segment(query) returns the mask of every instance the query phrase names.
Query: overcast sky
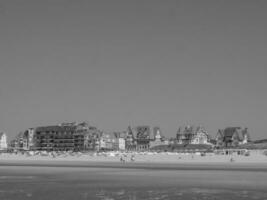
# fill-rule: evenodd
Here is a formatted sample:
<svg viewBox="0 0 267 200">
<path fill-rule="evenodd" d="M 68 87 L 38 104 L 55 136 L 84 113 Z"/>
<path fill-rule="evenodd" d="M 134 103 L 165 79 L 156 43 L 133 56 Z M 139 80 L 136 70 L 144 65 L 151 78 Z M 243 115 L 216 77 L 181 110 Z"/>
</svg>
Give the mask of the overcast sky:
<svg viewBox="0 0 267 200">
<path fill-rule="evenodd" d="M 222 1 L 208 1 L 142 0 L 138 1 L 94 0 L 47 0 L 43 1 L 35 0 L 0 0 L 0 130 L 8 133 L 9 141 L 19 132 L 31 127 L 57 124 L 61 122 L 88 121 L 102 130 L 111 131 L 125 131 L 128 126 L 144 125 L 159 126 L 167 137 L 174 137 L 179 126 L 188 124 L 204 126 L 211 135 L 216 136 L 217 130 L 230 126 L 248 127 L 253 139 L 267 138 L 266 132 L 267 114 L 267 1 L 236 0 Z"/>
</svg>

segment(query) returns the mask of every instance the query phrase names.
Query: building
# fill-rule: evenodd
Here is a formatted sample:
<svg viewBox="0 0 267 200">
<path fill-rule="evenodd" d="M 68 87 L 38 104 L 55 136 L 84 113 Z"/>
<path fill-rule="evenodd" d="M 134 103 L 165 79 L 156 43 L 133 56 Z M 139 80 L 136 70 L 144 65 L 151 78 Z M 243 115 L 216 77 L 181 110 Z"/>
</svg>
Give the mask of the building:
<svg viewBox="0 0 267 200">
<path fill-rule="evenodd" d="M 28 142 L 29 142 L 28 139 L 27 134 L 26 136 L 25 132 L 21 132 L 16 136 L 15 141 L 15 149 L 20 150 L 28 150 L 28 145 L 29 147 Z"/>
<path fill-rule="evenodd" d="M 179 128 L 176 135 L 176 140 L 178 144 L 185 144 L 183 145 L 192 144 L 210 144 L 209 141 L 209 136 L 207 132 L 203 127 L 199 126 L 195 128 L 192 126 L 185 126 L 184 128 L 180 127 Z"/>
<path fill-rule="evenodd" d="M 25 131 L 19 132 L 18 136 L 17 134 L 15 138 L 16 139 L 11 140 L 10 143 L 10 147 L 14 149 L 15 150 L 30 150 L 34 149 L 35 143 L 34 138 L 35 130 L 34 128 L 30 128 Z"/>
<path fill-rule="evenodd" d="M 124 137 L 119 137 L 118 140 L 118 145 L 119 143 L 118 148 L 119 146 L 118 150 L 123 151 L 127 148 L 126 147 L 125 142 L 126 144 L 125 139 Z"/>
<path fill-rule="evenodd" d="M 210 144 L 210 143 L 209 139 L 210 140 L 209 136 L 207 132 L 203 127 L 199 126 L 198 126 L 195 131 L 195 134 L 192 140 L 192 143 L 190 144 Z"/>
<path fill-rule="evenodd" d="M 236 147 L 241 144 L 245 144 L 249 142 L 250 142 L 250 136 L 247 128 L 242 129 L 241 127 L 228 127 L 224 129 L 223 130 L 219 129 L 216 136 L 216 146 L 219 147 Z"/>
<path fill-rule="evenodd" d="M 87 143 L 89 136 L 89 128 L 88 124 L 84 122 L 85 123 L 83 123 L 76 125 L 75 123 L 76 128 L 73 135 L 74 139 L 74 151 L 83 151 L 87 149 L 89 145 Z"/>
<path fill-rule="evenodd" d="M 154 127 L 153 130 L 153 139 L 156 141 L 161 141 L 163 136 L 162 137 L 162 133 L 159 127 Z"/>
<path fill-rule="evenodd" d="M 89 134 L 86 135 L 85 141 L 86 149 L 89 150 L 97 150 L 98 145 L 98 141 L 100 136 L 101 131 L 95 127 L 93 126 L 89 126 Z"/>
<path fill-rule="evenodd" d="M 176 139 L 178 144 L 191 144 L 193 139 L 194 134 L 193 127 L 194 126 L 186 126 L 182 131 L 182 129 L 180 126 L 179 128 L 176 135 Z"/>
<path fill-rule="evenodd" d="M 150 133 L 151 131 L 149 126 L 138 126 L 135 128 L 136 136 L 135 138 L 136 142 L 136 150 L 139 151 L 145 151 L 149 150 L 150 146 Z"/>
<path fill-rule="evenodd" d="M 129 125 L 126 132 L 125 141 L 125 149 L 128 151 L 135 151 L 136 149 L 136 142 L 134 134 L 132 129 Z"/>
<path fill-rule="evenodd" d="M 34 142 L 34 137 L 35 129 L 34 128 L 30 128 L 26 130 L 23 135 L 24 141 L 23 149 L 26 150 L 30 150 L 34 149 L 35 141 Z"/>
<path fill-rule="evenodd" d="M 242 135 L 242 141 L 241 139 L 240 144 L 246 144 L 250 142 L 251 142 L 250 133 L 249 135 L 248 128 L 244 128 L 241 133 Z"/>
<path fill-rule="evenodd" d="M 11 140 L 9 143 L 9 147 L 13 149 L 16 149 L 17 145 L 18 147 L 17 140 L 15 139 Z"/>
<path fill-rule="evenodd" d="M 161 131 L 159 127 L 154 127 L 153 130 L 153 137 L 150 141 L 150 148 L 152 148 L 156 146 L 167 145 L 169 144 L 169 141 L 164 138 Z"/>
<path fill-rule="evenodd" d="M 89 126 L 89 124 L 85 122 L 79 124 L 77 124 L 74 133 L 74 151 L 81 151 L 96 150 L 96 142 L 100 133 L 98 129 L 97 128 L 93 126 Z"/>
<path fill-rule="evenodd" d="M 6 150 L 8 145 L 7 144 L 7 137 L 6 133 L 2 132 L 0 132 L 0 150 Z"/>
<path fill-rule="evenodd" d="M 100 140 L 99 145 L 100 145 L 99 149 L 102 150 L 117 150 L 119 149 L 119 145 L 116 133 L 110 133 L 102 132 L 100 136 Z"/>
<path fill-rule="evenodd" d="M 84 122 L 79 124 L 75 123 L 65 123 L 54 126 L 37 127 L 35 130 L 34 139 L 34 147 L 36 150 L 51 151 L 77 151 L 94 150 L 96 149 L 99 132 L 97 128 L 89 126 L 87 123 Z"/>
<path fill-rule="evenodd" d="M 73 151 L 75 150 L 75 146 L 74 142 L 75 142 L 74 138 L 74 134 L 76 129 L 76 126 L 65 126 L 58 125 L 54 126 L 37 127 L 35 133 L 35 148 L 36 150 L 47 151 Z"/>
<path fill-rule="evenodd" d="M 115 150 L 124 151 L 126 150 L 126 135 L 127 135 L 126 131 L 122 132 L 114 132 L 114 134 L 116 138 Z"/>
</svg>

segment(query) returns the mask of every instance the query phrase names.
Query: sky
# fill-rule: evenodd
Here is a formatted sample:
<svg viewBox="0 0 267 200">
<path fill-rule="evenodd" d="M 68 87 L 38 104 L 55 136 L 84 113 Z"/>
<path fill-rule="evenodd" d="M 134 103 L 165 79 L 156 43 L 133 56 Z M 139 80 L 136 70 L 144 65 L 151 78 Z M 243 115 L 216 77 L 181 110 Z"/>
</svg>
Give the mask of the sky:
<svg viewBox="0 0 267 200">
<path fill-rule="evenodd" d="M 267 1 L 231 0 L 220 1 L 160 0 L 89 0 L 45 0 L 0 0 L 0 131 L 6 132 L 10 141 L 18 133 L 32 127 L 58 124 L 62 122 L 86 121 L 102 130 L 109 131 L 124 131 L 129 126 L 146 125 L 159 126 L 166 137 L 175 137 L 178 127 L 186 125 L 203 126 L 214 137 L 218 130 L 230 126 L 248 127 L 252 140 L 266 138 L 267 108 Z"/>
</svg>

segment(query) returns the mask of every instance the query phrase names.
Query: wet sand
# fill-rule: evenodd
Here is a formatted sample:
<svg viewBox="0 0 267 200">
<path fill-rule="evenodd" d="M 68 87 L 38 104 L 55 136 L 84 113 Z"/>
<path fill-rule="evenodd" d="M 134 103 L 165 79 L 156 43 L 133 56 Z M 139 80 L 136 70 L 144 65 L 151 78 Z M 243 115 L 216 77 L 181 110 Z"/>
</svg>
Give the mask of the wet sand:
<svg viewBox="0 0 267 200">
<path fill-rule="evenodd" d="M 200 163 L 196 164 L 190 163 L 173 164 L 161 163 L 134 163 L 88 162 L 48 161 L 12 161 L 14 162 L 0 160 L 0 199 L 22 200 L 27 199 L 45 200 L 48 199 L 66 200 L 81 199 L 101 199 L 105 200 L 118 199 L 201 199 L 215 199 L 219 200 L 226 199 L 267 199 L 267 167 L 265 164 L 223 163 L 214 163 L 210 164 Z"/>
</svg>

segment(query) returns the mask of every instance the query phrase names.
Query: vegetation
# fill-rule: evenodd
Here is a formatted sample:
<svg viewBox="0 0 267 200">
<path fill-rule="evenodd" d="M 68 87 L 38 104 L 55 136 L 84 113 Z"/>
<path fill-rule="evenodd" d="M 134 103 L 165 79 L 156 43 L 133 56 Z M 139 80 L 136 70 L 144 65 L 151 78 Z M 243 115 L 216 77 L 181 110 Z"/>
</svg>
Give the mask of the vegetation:
<svg viewBox="0 0 267 200">
<path fill-rule="evenodd" d="M 239 148 L 240 148 L 243 149 L 241 148 L 248 149 L 267 149 L 267 142 L 263 143 L 251 143 L 240 145 Z"/>
<path fill-rule="evenodd" d="M 263 139 L 261 140 L 257 140 L 252 143 L 256 144 L 263 143 L 267 143 L 267 139 Z"/>
<path fill-rule="evenodd" d="M 208 151 L 212 149 L 212 147 L 211 145 L 201 144 L 186 144 L 188 145 L 180 144 L 173 144 L 171 145 L 164 145 L 156 146 L 151 148 L 152 151 L 160 151 L 171 152 L 175 152 L 180 151 L 178 152 L 187 151 Z"/>
</svg>

